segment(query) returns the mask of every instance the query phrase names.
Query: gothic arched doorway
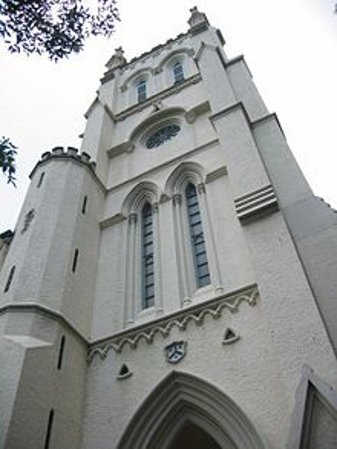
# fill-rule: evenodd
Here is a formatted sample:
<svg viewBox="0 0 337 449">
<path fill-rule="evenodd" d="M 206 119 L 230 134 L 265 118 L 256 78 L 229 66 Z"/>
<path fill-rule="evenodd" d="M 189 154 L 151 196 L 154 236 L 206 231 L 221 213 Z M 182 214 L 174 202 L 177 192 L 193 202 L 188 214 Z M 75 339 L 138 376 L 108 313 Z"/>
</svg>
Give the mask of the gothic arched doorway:
<svg viewBox="0 0 337 449">
<path fill-rule="evenodd" d="M 236 449 L 234 445 L 230 442 L 224 446 L 221 447 L 208 433 L 201 428 L 191 422 L 187 421 L 185 424 L 175 436 L 169 446 L 168 449 L 230 449 Z"/>
<path fill-rule="evenodd" d="M 157 386 L 142 404 L 129 423 L 117 447 L 119 449 L 242 449 L 264 449 L 264 446 L 254 427 L 237 405 L 219 389 L 197 377 L 189 374 L 173 371 Z"/>
</svg>

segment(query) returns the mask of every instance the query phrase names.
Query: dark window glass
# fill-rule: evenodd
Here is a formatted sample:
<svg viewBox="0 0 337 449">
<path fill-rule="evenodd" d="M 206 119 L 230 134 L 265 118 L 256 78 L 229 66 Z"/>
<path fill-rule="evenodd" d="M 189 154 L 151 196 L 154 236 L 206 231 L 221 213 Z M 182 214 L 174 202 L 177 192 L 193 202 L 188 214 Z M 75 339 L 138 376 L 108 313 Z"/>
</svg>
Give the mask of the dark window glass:
<svg viewBox="0 0 337 449">
<path fill-rule="evenodd" d="M 62 367 L 63 358 L 65 343 L 65 336 L 62 336 L 60 344 L 59 353 L 57 368 L 59 371 Z"/>
<path fill-rule="evenodd" d="M 174 83 L 176 84 L 181 82 L 184 80 L 184 76 L 183 67 L 181 63 L 182 62 L 176 62 L 173 67 Z"/>
<path fill-rule="evenodd" d="M 50 412 L 49 414 L 47 428 L 45 440 L 44 449 L 49 449 L 50 445 L 49 447 L 50 442 L 52 429 L 54 414 L 54 410 L 50 410 Z"/>
<path fill-rule="evenodd" d="M 159 146 L 165 142 L 166 141 L 177 135 L 180 130 L 181 129 L 179 125 L 175 124 L 170 124 L 163 127 L 156 131 L 150 136 L 148 138 L 146 141 L 146 147 L 149 149 L 155 148 Z"/>
<path fill-rule="evenodd" d="M 142 210 L 142 218 L 141 222 L 142 232 L 142 298 L 142 305 L 144 309 L 154 305 L 154 269 L 153 238 L 153 214 L 152 207 L 147 201 Z"/>
<path fill-rule="evenodd" d="M 72 272 L 75 272 L 76 270 L 78 259 L 79 250 L 77 249 L 75 249 L 73 260 L 72 268 Z"/>
<path fill-rule="evenodd" d="M 202 227 L 201 217 L 196 189 L 193 184 L 189 183 L 186 188 L 185 194 L 186 198 L 188 219 L 189 223 L 190 233 L 192 248 L 195 271 L 197 285 L 199 288 L 209 284 L 210 282 L 210 277 L 206 249 Z"/>
<path fill-rule="evenodd" d="M 84 196 L 82 207 L 82 214 L 85 214 L 86 210 L 87 202 L 87 196 Z"/>
<path fill-rule="evenodd" d="M 45 172 L 42 172 L 39 178 L 38 185 L 37 183 L 37 188 L 39 188 L 42 184 L 45 174 Z"/>
<path fill-rule="evenodd" d="M 11 285 L 15 270 L 15 266 L 12 266 L 10 270 L 9 275 L 7 279 L 6 285 L 5 286 L 4 293 L 6 293 L 9 289 Z"/>
<path fill-rule="evenodd" d="M 139 103 L 145 101 L 147 97 L 147 85 L 145 80 L 141 80 L 137 85 L 137 95 L 138 101 Z"/>
</svg>

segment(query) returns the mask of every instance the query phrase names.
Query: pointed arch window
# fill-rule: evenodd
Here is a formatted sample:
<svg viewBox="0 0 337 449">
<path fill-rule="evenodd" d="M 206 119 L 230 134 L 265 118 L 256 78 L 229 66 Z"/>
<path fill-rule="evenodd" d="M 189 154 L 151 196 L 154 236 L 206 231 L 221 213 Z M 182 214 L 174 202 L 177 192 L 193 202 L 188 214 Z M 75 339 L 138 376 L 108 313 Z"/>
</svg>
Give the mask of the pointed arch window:
<svg viewBox="0 0 337 449">
<path fill-rule="evenodd" d="M 192 249 L 197 287 L 199 288 L 210 284 L 210 274 L 203 231 L 199 205 L 196 187 L 191 183 L 189 183 L 186 188 L 185 193 L 186 203 Z"/>
<path fill-rule="evenodd" d="M 141 217 L 141 234 L 142 256 L 142 305 L 144 309 L 154 306 L 154 300 L 155 296 L 154 291 L 155 286 L 154 279 L 154 250 L 153 227 L 153 209 L 150 203 L 146 202 L 142 208 Z"/>
<path fill-rule="evenodd" d="M 178 61 L 173 65 L 173 70 L 174 84 L 177 84 L 183 81 L 184 79 L 184 74 L 182 62 Z"/>
<path fill-rule="evenodd" d="M 145 79 L 141 79 L 137 84 L 137 97 L 138 103 L 140 103 L 146 100 L 147 96 L 147 83 Z"/>
</svg>

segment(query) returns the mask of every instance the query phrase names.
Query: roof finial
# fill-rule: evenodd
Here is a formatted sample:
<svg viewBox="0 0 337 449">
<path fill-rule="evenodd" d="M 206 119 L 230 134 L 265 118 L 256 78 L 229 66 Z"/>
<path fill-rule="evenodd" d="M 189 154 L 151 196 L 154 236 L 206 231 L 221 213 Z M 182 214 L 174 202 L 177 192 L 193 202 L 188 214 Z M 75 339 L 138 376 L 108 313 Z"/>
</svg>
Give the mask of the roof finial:
<svg viewBox="0 0 337 449">
<path fill-rule="evenodd" d="M 200 31 L 204 31 L 209 25 L 208 19 L 204 13 L 200 12 L 199 11 L 197 6 L 194 6 L 194 7 L 190 9 L 191 15 L 190 20 L 189 18 L 188 22 L 190 26 L 190 29 L 193 34 L 198 32 Z"/>
<path fill-rule="evenodd" d="M 115 49 L 115 52 L 107 63 L 106 66 L 108 69 L 112 70 L 116 68 L 120 67 L 126 64 L 127 62 L 126 58 L 124 56 L 124 51 L 121 46 Z"/>
</svg>

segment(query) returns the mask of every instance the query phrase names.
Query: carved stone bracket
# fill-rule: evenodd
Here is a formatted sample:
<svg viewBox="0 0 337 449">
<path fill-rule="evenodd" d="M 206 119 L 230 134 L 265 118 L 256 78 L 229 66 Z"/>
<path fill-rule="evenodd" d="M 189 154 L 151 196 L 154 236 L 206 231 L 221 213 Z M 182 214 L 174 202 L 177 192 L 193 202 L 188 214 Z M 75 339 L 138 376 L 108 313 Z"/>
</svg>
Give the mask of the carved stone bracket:
<svg viewBox="0 0 337 449">
<path fill-rule="evenodd" d="M 131 224 L 135 224 L 137 221 L 138 216 L 137 215 L 136 213 L 131 213 L 128 218 L 129 223 Z"/>
<path fill-rule="evenodd" d="M 197 186 L 198 193 L 200 194 L 200 195 L 205 193 L 206 189 L 205 188 L 205 184 L 203 183 L 199 183 Z"/>
<path fill-rule="evenodd" d="M 177 193 L 173 195 L 172 200 L 173 200 L 173 204 L 174 206 L 179 205 L 182 203 L 182 195 L 179 193 Z"/>
<path fill-rule="evenodd" d="M 168 337 L 173 327 L 177 327 L 181 331 L 185 331 L 189 323 L 192 322 L 199 326 L 203 325 L 205 317 L 209 315 L 214 319 L 219 319 L 226 308 L 232 313 L 237 312 L 242 302 L 245 302 L 252 306 L 256 304 L 258 297 L 257 285 L 252 285 L 238 291 L 232 293 L 219 295 L 211 300 L 185 308 L 173 314 L 142 325 L 135 328 L 124 331 L 98 342 L 94 342 L 89 345 L 88 354 L 88 361 L 91 362 L 95 355 L 99 355 L 101 359 L 105 358 L 110 350 L 121 353 L 125 345 L 129 345 L 131 349 L 136 349 L 140 341 L 144 340 L 146 343 L 151 344 L 158 333 L 164 337 Z"/>
</svg>

